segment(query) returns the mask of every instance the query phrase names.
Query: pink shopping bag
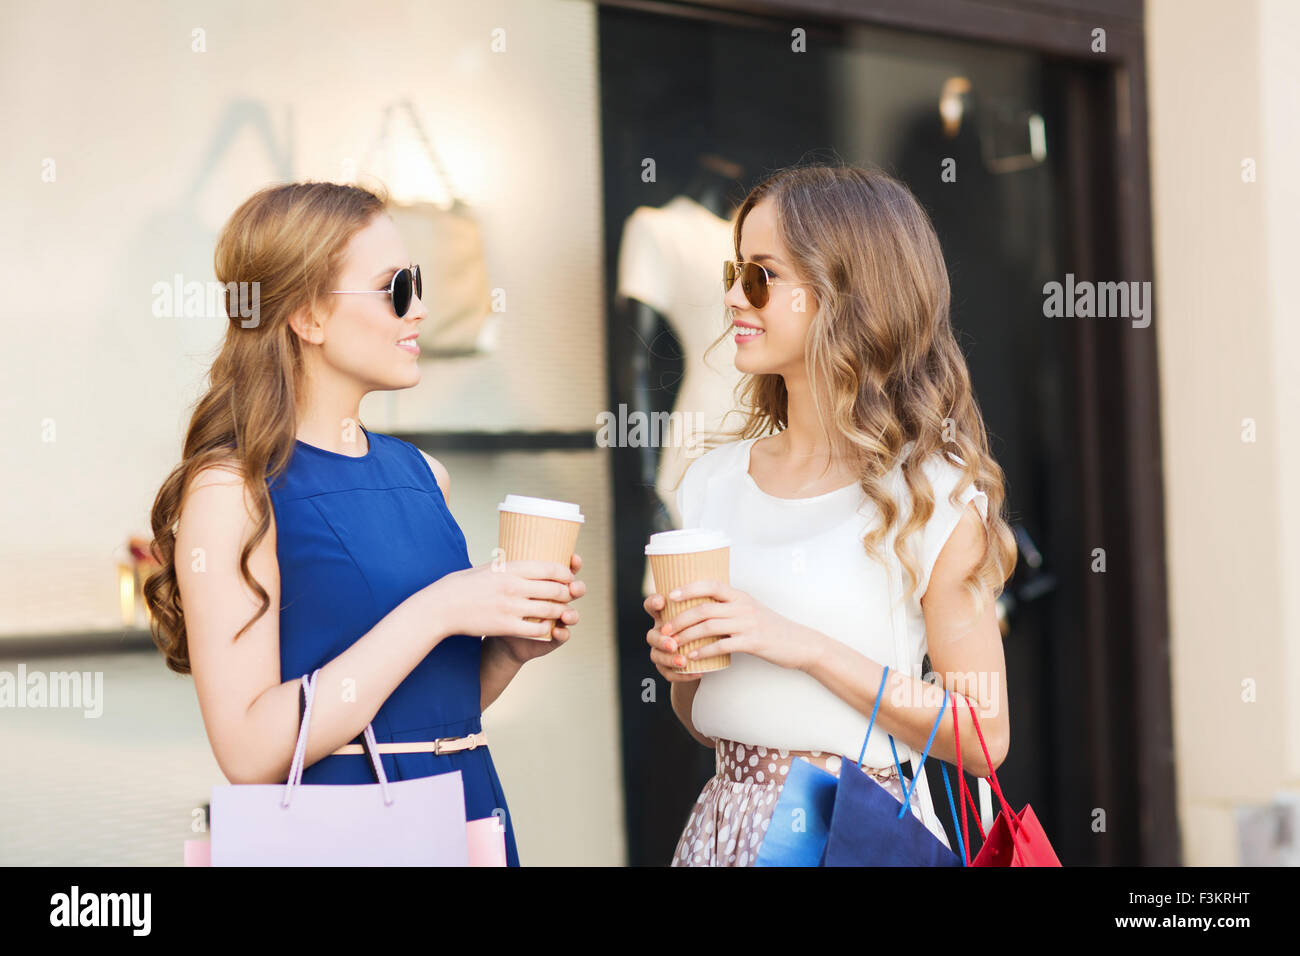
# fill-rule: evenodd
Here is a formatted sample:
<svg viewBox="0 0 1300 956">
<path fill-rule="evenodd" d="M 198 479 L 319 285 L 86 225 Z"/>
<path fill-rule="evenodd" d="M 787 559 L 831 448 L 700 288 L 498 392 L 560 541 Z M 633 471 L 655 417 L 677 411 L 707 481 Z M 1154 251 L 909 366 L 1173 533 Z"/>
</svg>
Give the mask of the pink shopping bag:
<svg viewBox="0 0 1300 956">
<path fill-rule="evenodd" d="M 202 867 L 211 866 L 210 840 L 206 837 L 184 840 L 184 866 L 189 867 L 193 866 Z"/>
<path fill-rule="evenodd" d="M 505 842 L 505 829 L 496 816 L 467 822 L 467 840 L 470 866 L 481 867 L 508 866 Z M 211 867 L 211 843 L 207 837 L 184 840 L 184 867 Z"/>
<path fill-rule="evenodd" d="M 505 839 L 505 829 L 497 815 L 486 818 L 467 822 L 467 831 L 469 847 L 469 865 L 474 867 L 507 866 L 507 857 Z"/>
<path fill-rule="evenodd" d="M 302 678 L 306 702 L 287 784 L 224 785 L 213 787 L 211 805 L 211 866 L 468 866 L 469 851 L 462 777 L 459 771 L 408 780 L 389 782 L 379 757 L 372 727 L 368 724 L 363 735 L 378 783 L 359 785 L 302 785 L 306 744 L 318 670 Z"/>
</svg>

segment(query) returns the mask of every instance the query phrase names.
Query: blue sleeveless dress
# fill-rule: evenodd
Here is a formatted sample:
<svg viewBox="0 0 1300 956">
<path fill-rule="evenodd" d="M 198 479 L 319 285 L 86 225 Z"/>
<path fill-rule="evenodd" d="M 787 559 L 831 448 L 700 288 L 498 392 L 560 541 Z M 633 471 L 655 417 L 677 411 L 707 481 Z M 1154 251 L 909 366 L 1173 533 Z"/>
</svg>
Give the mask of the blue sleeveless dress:
<svg viewBox="0 0 1300 956">
<path fill-rule="evenodd" d="M 349 457 L 297 441 L 287 470 L 268 485 L 275 517 L 281 588 L 280 633 L 281 681 L 295 680 L 334 659 L 413 593 L 449 573 L 471 567 L 466 542 L 425 459 L 415 446 L 393 436 L 365 432 L 370 445 L 365 456 Z M 371 722 L 377 742 L 401 742 L 463 736 L 481 731 L 480 637 L 454 634 L 440 642 L 394 690 Z M 380 755 L 390 781 L 461 771 L 468 820 L 504 814 L 508 865 L 519 866 L 514 831 L 504 793 L 487 747 L 436 756 L 433 752 Z M 359 784 L 376 782 L 368 756 L 328 755 L 304 770 L 305 784 Z"/>
</svg>

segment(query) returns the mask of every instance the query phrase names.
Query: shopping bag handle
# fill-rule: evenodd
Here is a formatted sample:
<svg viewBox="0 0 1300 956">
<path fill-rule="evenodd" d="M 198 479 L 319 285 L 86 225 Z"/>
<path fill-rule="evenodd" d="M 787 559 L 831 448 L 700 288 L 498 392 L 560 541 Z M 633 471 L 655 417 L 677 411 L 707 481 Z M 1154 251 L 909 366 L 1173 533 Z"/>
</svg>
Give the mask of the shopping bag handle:
<svg viewBox="0 0 1300 956">
<path fill-rule="evenodd" d="M 953 798 L 952 789 L 945 763 L 941 761 L 940 768 L 943 779 L 952 817 L 954 829 L 958 843 L 959 857 L 962 861 L 962 866 L 969 866 L 969 856 L 966 850 L 966 845 L 961 828 L 958 824 L 957 813 Z M 962 807 L 964 812 L 965 806 L 963 802 Z M 954 716 L 957 710 L 954 706 Z M 961 793 L 959 788 L 959 798 Z"/>
<path fill-rule="evenodd" d="M 876 695 L 866 734 L 857 764 L 858 768 L 862 768 L 867 746 L 885 687 L 889 665 L 884 665 L 881 682 Z M 943 702 L 924 749 L 921 755 L 918 766 L 923 764 L 930 750 L 940 722 L 947 705 L 948 692 L 945 687 Z M 898 816 L 900 820 L 908 810 L 911 792 L 916 786 L 918 773 L 912 779 L 909 785 L 904 787 L 903 803 Z M 888 734 L 900 784 L 904 779 L 893 736 Z M 949 792 L 950 809 L 955 813 L 955 808 L 952 804 L 951 792 Z"/>
<path fill-rule="evenodd" d="M 321 668 L 318 668 L 309 675 L 304 674 L 301 679 L 305 703 L 298 737 L 282 802 L 282 808 L 288 808 L 293 788 L 300 785 L 305 766 L 305 757 L 307 736 L 315 693 L 316 680 Z M 385 805 L 391 805 L 393 800 L 388 787 L 388 781 L 379 757 L 372 726 L 368 723 L 363 734 L 367 753 L 371 760 L 378 780 Z"/>
<path fill-rule="evenodd" d="M 967 705 L 989 769 L 988 779 L 1009 819 L 1008 826 L 1015 849 L 1020 851 L 1023 858 L 1028 862 L 1029 854 L 1016 842 L 1018 837 L 1024 837 L 1020 832 L 1022 824 L 1021 819 L 1005 798 L 994 770 L 989 752 L 972 702 L 966 697 Z M 979 813 L 963 775 L 956 706 L 954 708 L 954 734 L 957 758 L 959 790 L 966 799 L 961 801 L 962 828 L 968 838 L 965 847 L 969 847 L 966 819 L 966 800 L 970 802 L 982 840 L 987 841 L 987 836 L 979 819 Z M 969 853 L 968 848 L 964 852 Z"/>
<path fill-rule="evenodd" d="M 865 759 L 865 753 L 879 705 L 884 692 L 889 666 L 885 664 L 882 674 L 881 682 L 876 695 L 867 730 L 857 764 L 860 770 Z M 900 781 L 903 779 L 900 761 L 894 748 L 894 758 Z M 892 735 L 891 737 L 891 748 L 892 746 Z"/>
<path fill-rule="evenodd" d="M 965 784 L 964 779 L 962 752 L 959 733 L 959 717 L 958 710 L 955 706 L 953 711 L 954 731 L 954 743 L 957 757 L 956 761 L 958 781 L 958 801 L 961 806 L 961 818 L 958 833 L 958 838 L 962 849 L 965 866 L 970 866 L 969 841 L 969 828 L 967 823 L 966 808 L 966 798 L 970 798 L 973 806 L 973 801 Z M 978 811 L 973 815 L 982 840 L 987 839 Z M 954 826 L 958 827 L 958 823 L 954 819 Z"/>
<path fill-rule="evenodd" d="M 960 743 L 959 721 L 957 708 L 954 707 L 953 715 L 954 723 L 954 743 L 957 754 L 957 769 L 959 785 L 958 798 L 962 808 L 961 824 L 957 834 L 959 843 L 964 857 L 965 865 L 970 866 L 969 847 L 969 828 L 966 821 L 966 808 L 968 803 L 971 807 L 978 831 L 983 841 L 987 839 L 986 832 L 981 820 L 982 814 L 965 782 Z M 986 788 L 988 782 L 983 778 L 979 778 Z M 954 826 L 957 826 L 955 811 L 954 813 Z M 948 785 L 945 768 L 945 785 Z"/>
<path fill-rule="evenodd" d="M 945 686 L 943 699 L 939 713 L 931 730 L 929 737 L 918 762 L 916 771 L 908 786 L 904 788 L 903 803 L 898 816 L 899 820 L 908 811 L 910 796 L 917 784 L 924 764 L 936 735 L 938 727 L 947 706 L 949 692 Z M 898 759 L 893 736 L 889 735 L 890 744 L 897 765 Z"/>
</svg>

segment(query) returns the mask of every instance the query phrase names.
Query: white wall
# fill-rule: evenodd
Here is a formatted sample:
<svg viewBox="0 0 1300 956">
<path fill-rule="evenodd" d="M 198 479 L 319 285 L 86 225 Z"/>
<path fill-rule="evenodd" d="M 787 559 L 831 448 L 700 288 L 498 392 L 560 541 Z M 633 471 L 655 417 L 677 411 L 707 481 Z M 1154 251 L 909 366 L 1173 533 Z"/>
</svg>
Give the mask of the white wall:
<svg viewBox="0 0 1300 956">
<path fill-rule="evenodd" d="M 1295 162 L 1300 153 L 1300 64 L 1295 55 L 1300 38 L 1300 7 L 1288 0 L 1264 0 L 1260 27 L 1261 53 L 1260 82 L 1265 123 L 1262 149 L 1270 168 L 1263 182 L 1266 226 L 1269 308 L 1273 321 L 1272 377 L 1275 389 L 1274 406 L 1278 429 L 1277 458 L 1277 558 L 1282 584 L 1278 594 L 1284 639 L 1286 704 L 1284 751 L 1286 777 L 1293 784 L 1300 783 L 1300 668 L 1300 498 L 1300 378 L 1300 308 L 1293 282 L 1300 256 L 1300 185 L 1295 174 Z"/>
<path fill-rule="evenodd" d="M 1300 359 L 1297 307 L 1291 281 L 1300 252 L 1300 196 L 1294 178 L 1297 147 L 1300 11 L 1288 0 L 1255 0 L 1225 5 L 1214 0 L 1147 0 L 1153 199 L 1169 573 L 1178 808 L 1186 863 L 1232 865 L 1239 861 L 1236 810 L 1268 804 L 1279 791 L 1300 785 L 1300 718 L 1295 689 L 1300 680 L 1300 516 L 1295 499 L 1300 452 L 1300 396 L 1293 373 Z M 1257 182 L 1242 182 L 1242 161 L 1256 162 Z M 1255 421 L 1255 442 L 1243 441 L 1243 419 Z M 1253 686 L 1254 702 L 1243 701 L 1244 686 Z"/>
</svg>

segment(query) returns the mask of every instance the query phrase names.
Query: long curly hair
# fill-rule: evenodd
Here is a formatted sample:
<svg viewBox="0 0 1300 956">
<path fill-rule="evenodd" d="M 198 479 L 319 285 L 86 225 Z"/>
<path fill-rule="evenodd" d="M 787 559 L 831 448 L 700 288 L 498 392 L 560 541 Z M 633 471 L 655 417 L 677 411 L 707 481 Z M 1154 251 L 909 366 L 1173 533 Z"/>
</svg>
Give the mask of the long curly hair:
<svg viewBox="0 0 1300 956">
<path fill-rule="evenodd" d="M 805 369 L 818 418 L 836 450 L 853 463 L 862 488 L 883 518 L 864 538 L 864 550 L 877 561 L 887 533 L 900 521 L 900 505 L 888 487 L 887 477 L 909 442 L 914 443 L 901 468 L 912 504 L 906 524 L 895 535 L 894 550 L 908 577 L 907 596 L 919 586 L 919 571 L 906 545 L 908 537 L 923 528 L 934 512 L 934 493 L 921 465 L 933 454 L 944 454 L 964 472 L 952 494 L 951 503 L 972 483 L 989 497 L 983 556 L 964 583 L 980 614 L 985 586 L 996 597 L 1016 566 L 1016 546 L 1003 512 L 1005 474 L 990 453 L 985 426 L 973 394 L 968 369 L 950 326 L 950 283 L 941 248 L 928 215 L 905 185 L 880 170 L 847 165 L 807 164 L 780 169 L 751 190 L 736 213 L 733 239 L 738 261 L 745 217 L 761 201 L 771 199 L 776 226 L 794 266 L 811 291 L 817 309 L 806 340 Z M 780 374 L 746 374 L 735 388 L 743 423 L 737 430 L 702 436 L 700 448 L 774 433 L 787 427 L 788 394 Z M 730 335 L 728 325 L 706 351 L 711 352 Z"/>
<path fill-rule="evenodd" d="M 214 251 L 215 276 L 225 287 L 225 308 L 229 321 L 221 348 L 210 369 L 208 389 L 195 404 L 184 440 L 181 460 L 162 484 L 151 510 L 152 552 L 161 565 L 144 583 L 143 593 L 151 614 L 151 634 L 172 672 L 191 673 L 186 623 L 177 582 L 175 540 L 184 494 L 192 478 L 208 466 L 237 467 L 253 506 L 254 534 L 240 552 L 241 576 L 261 601 L 261 607 L 234 637 L 241 637 L 270 607 L 269 593 L 250 574 L 248 559 L 270 529 L 271 506 L 267 483 L 283 472 L 293 451 L 305 373 L 301 343 L 287 319 L 305 305 L 318 315 L 329 314 L 328 298 L 350 238 L 388 206 L 387 190 L 324 182 L 297 182 L 264 187 L 241 204 L 223 228 Z M 237 286 L 228 283 L 258 283 L 258 313 L 253 322 L 240 315 Z"/>
</svg>

